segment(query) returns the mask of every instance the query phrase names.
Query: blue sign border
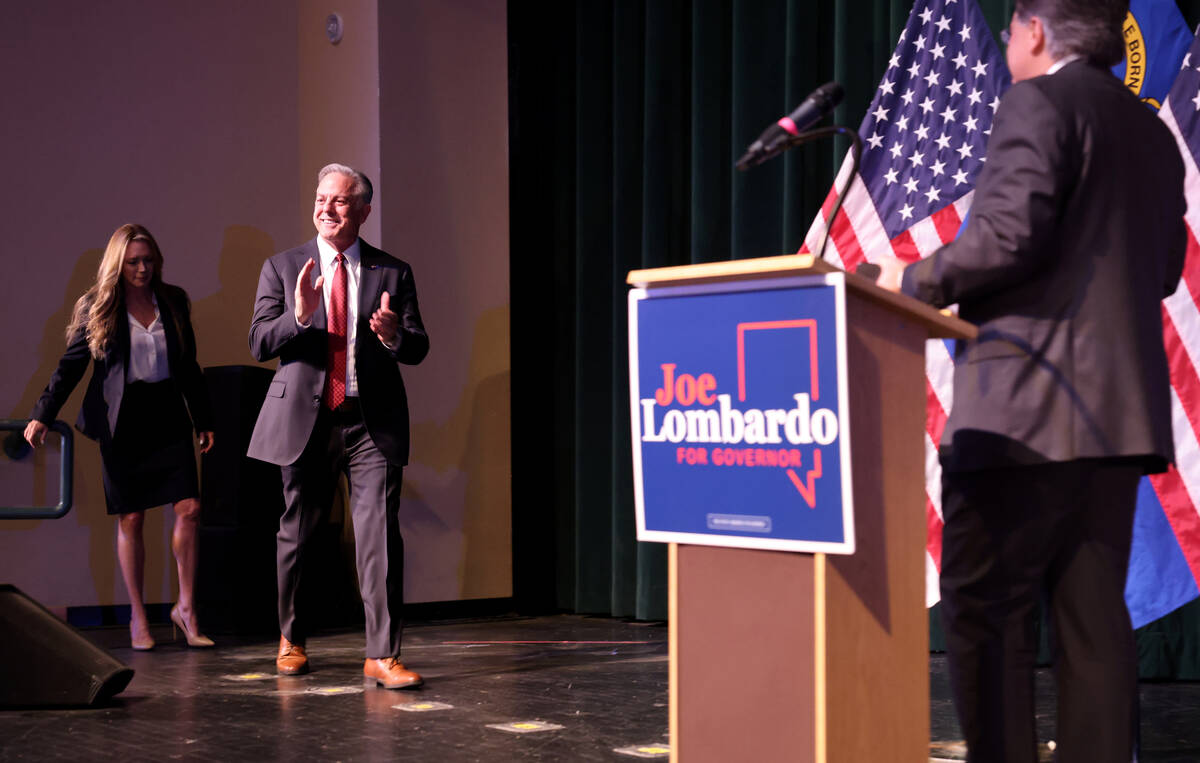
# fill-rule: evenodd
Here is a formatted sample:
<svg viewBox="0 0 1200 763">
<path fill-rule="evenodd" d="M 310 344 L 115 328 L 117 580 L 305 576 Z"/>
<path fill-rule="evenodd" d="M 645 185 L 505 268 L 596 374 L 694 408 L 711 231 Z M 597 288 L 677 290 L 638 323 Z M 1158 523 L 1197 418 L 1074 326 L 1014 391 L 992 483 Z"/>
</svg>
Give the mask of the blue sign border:
<svg viewBox="0 0 1200 763">
<path fill-rule="evenodd" d="M 751 280 L 702 285 L 671 286 L 630 289 L 628 300 L 630 395 L 634 489 L 637 520 L 637 537 L 639 541 L 678 543 L 810 553 L 853 554 L 855 550 L 848 384 L 846 361 L 845 278 L 841 272 L 819 275 Z M 842 542 L 818 541 L 802 537 L 762 537 L 762 530 L 751 530 L 755 535 L 726 532 L 709 534 L 692 532 L 647 530 L 646 523 L 641 423 L 638 336 L 639 303 L 658 298 L 756 291 L 815 286 L 833 286 L 836 317 L 836 360 L 837 366 L 839 446 L 841 482 Z"/>
</svg>

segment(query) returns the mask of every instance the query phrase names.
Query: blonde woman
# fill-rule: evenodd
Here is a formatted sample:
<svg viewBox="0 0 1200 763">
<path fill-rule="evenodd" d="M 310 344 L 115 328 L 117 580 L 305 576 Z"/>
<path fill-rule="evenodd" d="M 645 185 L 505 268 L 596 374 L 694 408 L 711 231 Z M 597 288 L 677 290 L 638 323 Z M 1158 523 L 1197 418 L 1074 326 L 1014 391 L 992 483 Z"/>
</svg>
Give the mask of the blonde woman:
<svg viewBox="0 0 1200 763">
<path fill-rule="evenodd" d="M 197 431 L 202 453 L 213 447 L 212 416 L 204 380 L 198 365 L 188 297 L 182 288 L 163 283 L 161 275 L 163 259 L 156 241 L 142 225 L 125 224 L 111 236 L 94 283 L 77 302 L 66 331 L 68 347 L 37 404 L 23 435 L 35 447 L 43 443 L 48 423 L 52 422 L 92 361 L 93 371 L 76 425 L 83 434 L 99 442 L 103 466 L 103 481 L 108 514 L 118 516 L 118 560 L 131 603 L 130 638 L 135 651 L 154 648 L 143 601 L 144 557 L 143 528 L 144 510 L 174 503 L 173 551 L 178 566 L 179 600 L 171 611 L 171 619 L 184 634 L 190 647 L 211 647 L 214 642 L 199 633 L 193 597 L 197 552 L 197 528 L 200 508 L 197 473 L 192 443 L 192 428 Z"/>
</svg>

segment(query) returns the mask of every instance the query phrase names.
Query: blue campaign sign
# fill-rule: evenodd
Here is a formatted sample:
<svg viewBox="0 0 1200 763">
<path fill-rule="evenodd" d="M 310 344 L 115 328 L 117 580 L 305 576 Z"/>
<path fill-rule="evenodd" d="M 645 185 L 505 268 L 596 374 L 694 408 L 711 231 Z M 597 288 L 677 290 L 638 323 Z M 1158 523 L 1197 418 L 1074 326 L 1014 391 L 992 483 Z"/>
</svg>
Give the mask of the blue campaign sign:
<svg viewBox="0 0 1200 763">
<path fill-rule="evenodd" d="M 854 553 L 854 543 L 845 352 L 844 277 L 837 274 L 714 285 L 633 289 L 629 297 L 631 400 L 635 491 L 639 540 L 828 553 Z"/>
</svg>

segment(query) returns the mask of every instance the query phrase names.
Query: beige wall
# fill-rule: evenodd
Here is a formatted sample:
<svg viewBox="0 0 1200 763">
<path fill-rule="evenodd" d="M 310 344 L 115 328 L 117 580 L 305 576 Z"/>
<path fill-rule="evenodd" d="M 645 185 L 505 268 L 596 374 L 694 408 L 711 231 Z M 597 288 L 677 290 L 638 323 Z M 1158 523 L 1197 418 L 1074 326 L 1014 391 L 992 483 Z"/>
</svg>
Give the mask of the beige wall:
<svg viewBox="0 0 1200 763">
<path fill-rule="evenodd" d="M 371 178 L 375 187 L 373 211 L 360 232 L 364 239 L 379 245 L 380 220 L 387 214 L 386 191 L 379 179 L 380 134 L 379 113 L 380 70 L 377 0 L 339 0 L 335 7 L 343 22 L 344 37 L 337 45 L 330 44 L 325 34 L 323 22 L 333 8 L 320 0 L 299 0 L 296 4 L 300 20 L 298 40 L 299 112 L 305 117 L 297 123 L 300 149 L 296 182 L 296 209 L 311 209 L 315 177 L 320 168 L 335 161 L 358 168 Z M 315 233 L 310 225 L 304 232 L 304 238 L 311 238 Z"/>
<path fill-rule="evenodd" d="M 184 286 L 192 296 L 202 365 L 250 364 L 245 338 L 258 270 L 266 256 L 312 237 L 310 213 L 315 171 L 329 160 L 358 165 L 376 180 L 376 200 L 362 235 L 413 265 L 433 349 L 428 361 L 406 373 L 414 420 L 413 463 L 405 473 L 406 594 L 411 602 L 510 595 L 509 491 L 507 154 L 504 3 L 354 0 L 337 4 L 347 32 L 338 47 L 323 39 L 323 20 L 332 8 L 306 0 L 215 1 L 201 4 L 127 0 L 98 4 L 74 0 L 52 0 L 7 10 L 0 64 L 11 80 L 0 128 L 9 173 L 0 196 L 13 217 L 0 246 L 5 277 L 3 315 L 11 330 L 0 334 L 0 347 L 10 370 L 0 377 L 0 404 L 10 418 L 26 417 L 64 347 L 61 335 L 72 301 L 89 285 L 108 235 L 123 221 L 143 222 L 154 232 L 164 250 L 166 279 Z M 115 564 L 114 522 L 105 515 L 96 444 L 77 436 L 76 507 L 60 521 L 0 521 L 0 582 L 12 582 L 51 607 L 127 602 Z M 0 456 L 0 503 L 53 502 L 57 461 L 52 451 L 19 463 Z M 170 509 L 147 514 L 147 602 L 173 601 L 175 585 L 168 545 Z M 482 101 L 491 133 L 465 152 L 420 140 L 476 118 Z M 73 423 L 82 395 L 82 384 L 59 417 Z M 489 61 L 487 68 L 449 65 L 473 58 Z M 471 93 L 469 100 L 439 96 L 453 91 Z"/>
<path fill-rule="evenodd" d="M 511 596 L 511 512 L 507 64 L 505 3 L 494 0 L 380 2 L 381 136 L 381 180 L 390 200 L 381 221 L 384 247 L 412 263 L 432 348 L 419 373 L 405 377 L 412 405 L 414 462 L 406 471 L 401 513 L 408 557 L 430 575 L 425 583 L 431 600 Z M 444 379 L 462 380 L 447 389 Z M 439 564 L 438 559 L 455 559 L 454 565 Z"/>
</svg>

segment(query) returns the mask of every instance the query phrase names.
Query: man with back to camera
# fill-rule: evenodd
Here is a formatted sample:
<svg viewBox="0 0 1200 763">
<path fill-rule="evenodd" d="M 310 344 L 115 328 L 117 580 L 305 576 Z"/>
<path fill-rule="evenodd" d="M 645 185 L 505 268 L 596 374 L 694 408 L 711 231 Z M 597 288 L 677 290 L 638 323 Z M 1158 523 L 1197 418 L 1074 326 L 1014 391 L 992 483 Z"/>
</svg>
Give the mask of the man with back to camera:
<svg viewBox="0 0 1200 763">
<path fill-rule="evenodd" d="M 328 512 L 340 472 L 345 471 L 349 484 L 359 584 L 364 604 L 366 628 L 365 676 L 388 689 L 420 687 L 423 679 L 400 662 L 404 550 L 398 522 L 402 469 L 409 455 L 409 418 L 400 364 L 417 365 L 427 353 L 430 345 L 420 317 L 411 267 L 359 239 L 359 230 L 371 210 L 372 186 L 365 174 L 341 164 L 330 164 L 319 171 L 313 215 L 317 238 L 265 261 L 260 276 L 249 338 L 251 352 L 259 362 L 279 357 L 279 365 L 262 407 L 248 449 L 249 456 L 281 466 L 285 506 L 277 537 L 277 568 L 281 638 L 276 663 L 279 674 L 305 674 L 309 668 L 305 645 L 310 626 L 299 597 L 306 542 Z"/>
<path fill-rule="evenodd" d="M 1057 689 L 1057 761 L 1127 762 L 1134 758 L 1137 735 L 1137 666 L 1133 631 L 1123 597 L 1138 482 L 1143 474 L 1165 471 L 1173 456 L 1168 368 L 1163 344 L 1161 300 L 1173 293 L 1181 275 L 1186 247 L 1182 162 L 1171 132 L 1108 69 L 1123 58 L 1122 29 L 1129 3 L 1115 0 L 1018 0 L 1005 39 L 1014 84 L 1000 103 L 967 226 L 960 238 L 918 263 L 884 260 L 879 283 L 938 307 L 959 303 L 961 317 L 980 326 L 978 339 L 959 344 L 955 355 L 954 405 L 940 445 L 944 522 L 941 580 L 943 615 L 955 702 L 971 761 L 1032 761 L 1037 758 L 1033 706 L 1034 618 L 1040 594 L 1047 597 Z"/>
</svg>

